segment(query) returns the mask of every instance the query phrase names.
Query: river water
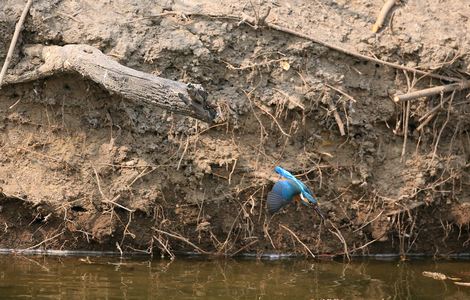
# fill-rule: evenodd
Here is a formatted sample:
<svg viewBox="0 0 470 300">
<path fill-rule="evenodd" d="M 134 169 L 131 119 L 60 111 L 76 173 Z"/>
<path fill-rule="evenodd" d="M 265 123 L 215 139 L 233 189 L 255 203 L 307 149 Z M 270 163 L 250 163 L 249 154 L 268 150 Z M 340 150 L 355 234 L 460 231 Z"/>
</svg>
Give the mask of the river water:
<svg viewBox="0 0 470 300">
<path fill-rule="evenodd" d="M 173 261 L 162 259 L 149 260 L 141 258 L 122 259 L 115 257 L 75 257 L 0 255 L 0 299 L 22 298 L 79 299 L 470 299 L 470 287 L 456 285 L 452 280 L 437 280 L 423 276 L 422 271 L 442 273 L 450 277 L 458 277 L 464 282 L 470 282 L 470 260 L 450 260 L 442 261 L 422 260 L 400 261 L 361 260 L 348 263 L 333 261 L 320 261 L 293 259 L 285 260 L 224 259 L 216 260 L 184 259 L 179 258 Z"/>
</svg>

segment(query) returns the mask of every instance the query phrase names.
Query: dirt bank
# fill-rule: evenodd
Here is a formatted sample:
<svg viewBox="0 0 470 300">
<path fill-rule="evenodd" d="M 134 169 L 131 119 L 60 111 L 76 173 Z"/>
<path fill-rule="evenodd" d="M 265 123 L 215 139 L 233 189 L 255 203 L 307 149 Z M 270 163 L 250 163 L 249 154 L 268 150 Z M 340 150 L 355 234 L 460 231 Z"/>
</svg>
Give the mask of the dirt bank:
<svg viewBox="0 0 470 300">
<path fill-rule="evenodd" d="M 469 177 L 470 139 L 468 91 L 416 99 L 406 104 L 394 104 L 391 95 L 440 85 L 446 82 L 361 60 L 295 36 L 263 27 L 257 28 L 236 20 L 203 15 L 262 15 L 269 4 L 272 8 L 267 20 L 342 47 L 391 62 L 462 79 L 470 77 L 469 3 L 454 1 L 403 2 L 386 21 L 385 29 L 374 35 L 370 29 L 381 6 L 380 1 L 271 1 L 251 2 L 215 1 L 35 1 L 31 8 L 10 67 L 13 74 L 28 44 L 58 45 L 89 44 L 126 66 L 173 80 L 202 84 L 219 110 L 218 122 L 210 124 L 153 107 L 141 106 L 116 95 L 111 95 L 97 84 L 72 73 L 26 83 L 3 86 L 0 95 L 0 247 L 163 252 L 194 251 L 226 254 L 276 252 L 289 252 L 330 254 L 355 253 L 424 253 L 441 255 L 470 251 L 470 194 Z M 274 216 L 267 215 L 264 200 L 276 177 L 272 169 L 280 164 L 310 185 L 329 221 L 321 223 L 314 211 L 293 204 Z M 0 16 L 0 62 L 4 60 L 11 36 L 24 4 L 6 0 Z"/>
</svg>

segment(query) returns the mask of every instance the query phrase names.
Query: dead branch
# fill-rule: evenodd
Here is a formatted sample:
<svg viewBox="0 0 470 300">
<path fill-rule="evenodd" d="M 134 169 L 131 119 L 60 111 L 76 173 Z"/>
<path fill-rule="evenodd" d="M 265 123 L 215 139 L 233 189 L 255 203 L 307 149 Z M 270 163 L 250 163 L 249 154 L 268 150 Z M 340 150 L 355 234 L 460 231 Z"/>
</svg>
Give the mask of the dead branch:
<svg viewBox="0 0 470 300">
<path fill-rule="evenodd" d="M 260 109 L 262 111 L 271 117 L 279 129 L 281 133 L 287 137 L 291 137 L 291 135 L 287 133 L 283 130 L 281 126 L 275 117 L 268 111 L 260 105 L 255 102 L 254 101 L 254 105 Z"/>
<path fill-rule="evenodd" d="M 335 88 L 335 87 L 325 83 L 325 87 L 326 86 L 331 89 L 332 89 L 337 92 L 344 96 L 350 100 L 354 103 L 358 102 L 352 97 L 352 96 L 337 88 Z"/>
<path fill-rule="evenodd" d="M 435 143 L 434 148 L 431 159 L 433 160 L 436 155 L 438 147 L 439 142 L 442 134 L 444 130 L 450 119 L 452 104 L 455 93 L 455 91 L 454 91 L 449 102 L 446 118 L 436 138 L 436 142 Z"/>
<path fill-rule="evenodd" d="M 97 183 L 98 189 L 103 199 L 102 200 L 103 203 L 109 203 L 128 211 L 130 213 L 134 212 L 135 210 L 130 209 L 116 202 L 121 196 L 120 194 L 116 196 L 111 200 L 105 195 L 101 187 L 99 176 L 95 168 L 92 166 L 95 176 L 95 179 Z"/>
<path fill-rule="evenodd" d="M 409 124 L 409 120 L 411 104 L 408 102 L 406 103 L 404 103 L 404 109 L 403 107 L 404 114 L 403 133 L 404 137 L 403 142 L 401 156 L 402 160 L 405 158 L 407 141 L 408 137 Z"/>
<path fill-rule="evenodd" d="M 191 242 L 186 238 L 179 235 L 174 234 L 155 228 L 153 228 L 155 231 L 166 235 L 173 238 L 177 239 L 184 242 L 192 247 L 199 252 L 203 254 L 210 254 L 210 252 L 208 252 L 202 249 Z"/>
<path fill-rule="evenodd" d="M 18 38 L 27 15 L 32 4 L 32 0 L 29 0 L 26 4 L 21 15 L 19 20 L 15 27 L 15 29 L 4 63 L 0 73 L 0 88 L 1 90 L 2 83 L 10 62 L 13 55 L 14 49 L 16 45 Z"/>
<path fill-rule="evenodd" d="M 255 63 L 244 65 L 239 66 L 237 67 L 227 62 L 224 62 L 229 70 L 240 70 L 253 69 L 265 66 L 269 66 L 275 63 L 276 63 L 284 61 L 288 61 L 288 59 L 284 58 L 280 58 L 282 59 L 275 59 L 259 63 Z"/>
<path fill-rule="evenodd" d="M 131 213 L 136 211 L 132 209 L 130 209 L 116 202 L 121 196 L 122 195 L 116 195 L 112 200 L 106 199 L 101 202 L 105 203 L 109 203 L 114 205 L 115 206 L 120 207 L 120 208 L 125 210 Z"/>
<path fill-rule="evenodd" d="M 175 259 L 175 255 L 168 249 L 167 245 L 160 240 L 160 239 L 155 236 L 153 236 L 153 239 L 157 240 L 157 241 L 162 247 L 165 252 L 170 256 L 170 260 L 174 260 Z"/>
<path fill-rule="evenodd" d="M 121 259 L 123 256 L 123 252 L 118 242 L 116 241 L 115 245 L 119 252 L 120 254 Z"/>
<path fill-rule="evenodd" d="M 355 248 L 350 251 L 350 253 L 353 253 L 359 250 L 363 249 L 376 242 L 377 241 L 379 241 L 382 237 L 386 235 L 386 232 L 384 233 L 377 238 L 368 242 L 367 243 L 362 245 L 362 246 Z"/>
<path fill-rule="evenodd" d="M 362 229 L 368 225 L 372 223 L 376 220 L 383 214 L 384 210 L 382 210 L 378 215 L 371 220 L 363 224 L 362 226 L 352 232 L 354 233 Z"/>
<path fill-rule="evenodd" d="M 329 108 L 333 110 L 333 114 L 336 122 L 338 126 L 340 133 L 341 136 L 343 136 L 345 135 L 344 124 L 342 121 L 340 116 L 338 112 L 337 111 L 336 107 L 332 106 Z"/>
<path fill-rule="evenodd" d="M 349 262 L 351 259 L 349 253 L 351 252 L 348 250 L 348 246 L 346 241 L 340 230 L 329 220 L 327 220 L 331 226 L 336 230 L 334 231 L 332 231 L 332 230 L 328 228 L 328 230 L 338 238 L 343 245 L 344 250 L 343 254 L 345 255 Z"/>
<path fill-rule="evenodd" d="M 301 245 L 305 248 L 312 257 L 313 258 L 315 258 L 315 256 L 311 251 L 299 238 L 294 232 L 287 227 L 281 224 L 279 226 L 284 229 L 288 231 Z"/>
<path fill-rule="evenodd" d="M 176 170 L 179 170 L 183 159 L 185 154 L 186 154 L 189 144 L 190 138 L 190 136 L 188 136 L 185 144 L 185 147 L 178 163 Z"/>
<path fill-rule="evenodd" d="M 390 211 L 385 214 L 388 217 L 400 214 L 407 211 L 413 210 L 421 206 L 426 205 L 426 203 L 422 201 L 417 201 L 419 202 L 415 202 L 401 209 L 397 210 Z"/>
<path fill-rule="evenodd" d="M 66 230 L 62 230 L 61 232 L 51 237 L 46 239 L 35 245 L 27 248 L 23 250 L 30 250 L 38 247 L 45 243 L 54 239 L 58 237 L 64 233 L 65 231 Z"/>
<path fill-rule="evenodd" d="M 372 31 L 373 33 L 377 33 L 380 28 L 382 27 L 386 17 L 395 4 L 395 0 L 387 0 L 384 5 L 380 11 L 375 23 L 372 27 Z"/>
<path fill-rule="evenodd" d="M 399 102 L 413 100 L 418 98 L 441 94 L 442 93 L 454 91 L 458 91 L 470 88 L 470 80 L 461 81 L 456 83 L 435 87 L 430 88 L 417 91 L 401 95 L 397 95 L 392 99 L 396 102 Z"/>
<path fill-rule="evenodd" d="M 443 96 L 442 94 L 441 96 L 441 100 L 439 104 L 426 113 L 426 114 L 419 118 L 420 124 L 415 130 L 419 131 L 423 130 L 424 126 L 425 126 L 438 114 L 439 110 L 443 108 L 445 103 L 446 103 L 451 99 L 454 94 L 452 94 L 452 95 L 442 100 Z"/>
<path fill-rule="evenodd" d="M 258 242 L 258 240 L 257 239 L 252 241 L 246 245 L 242 247 L 236 251 L 230 254 L 231 258 L 232 257 L 236 255 L 242 251 L 248 248 L 254 244 Z"/>
<path fill-rule="evenodd" d="M 40 66 L 35 65 L 32 71 L 25 72 L 20 75 L 10 75 L 5 77 L 5 84 L 14 84 L 32 81 L 58 74 L 67 73 L 77 73 L 95 82 L 111 93 L 119 95 L 136 103 L 159 107 L 176 113 L 190 116 L 210 123 L 215 117 L 215 109 L 207 101 L 207 92 L 199 85 L 174 81 L 139 71 L 123 66 L 106 55 L 96 48 L 86 45 L 47 46 L 39 45 L 33 45 L 25 49 L 26 57 L 23 62 L 30 64 L 38 56 L 43 62 Z"/>
<path fill-rule="evenodd" d="M 328 106 L 329 110 L 330 111 L 332 112 L 339 129 L 341 137 L 345 135 L 344 125 L 338 112 L 335 105 L 333 103 L 332 99 L 329 97 L 325 97 L 325 100 Z"/>
</svg>

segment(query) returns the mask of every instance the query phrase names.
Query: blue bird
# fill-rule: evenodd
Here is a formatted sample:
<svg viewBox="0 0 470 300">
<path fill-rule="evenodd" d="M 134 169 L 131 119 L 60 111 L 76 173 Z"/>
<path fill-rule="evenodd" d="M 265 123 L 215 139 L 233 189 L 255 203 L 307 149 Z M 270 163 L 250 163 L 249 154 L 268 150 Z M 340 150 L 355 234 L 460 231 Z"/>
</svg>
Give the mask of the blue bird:
<svg viewBox="0 0 470 300">
<path fill-rule="evenodd" d="M 267 205 L 269 213 L 274 213 L 278 211 L 293 200 L 300 200 L 301 203 L 308 206 L 312 206 L 322 219 L 324 219 L 324 215 L 319 209 L 317 200 L 312 195 L 312 191 L 308 187 L 289 172 L 278 166 L 275 167 L 275 172 L 285 178 L 275 183 L 272 189 L 268 194 L 267 201 Z"/>
</svg>

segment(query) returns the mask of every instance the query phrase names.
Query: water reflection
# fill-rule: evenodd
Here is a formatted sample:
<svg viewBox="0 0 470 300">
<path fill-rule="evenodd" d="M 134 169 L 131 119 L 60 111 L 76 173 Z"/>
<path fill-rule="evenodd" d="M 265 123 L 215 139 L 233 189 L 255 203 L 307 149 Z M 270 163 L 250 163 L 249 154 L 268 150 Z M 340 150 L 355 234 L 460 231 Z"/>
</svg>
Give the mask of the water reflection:
<svg viewBox="0 0 470 300">
<path fill-rule="evenodd" d="M 470 297 L 470 288 L 455 285 L 452 281 L 438 281 L 422 276 L 422 271 L 440 272 L 470 282 L 470 261 L 446 261 L 442 262 L 422 261 L 413 261 L 404 263 L 395 261 L 359 261 L 346 264 L 339 262 L 319 262 L 299 260 L 266 261 L 246 260 L 212 260 L 178 259 L 172 262 L 165 260 L 122 259 L 110 257 L 92 257 L 86 258 L 66 257 L 14 256 L 0 255 L 0 298 L 25 297 L 63 299 L 213 299 L 465 299 Z"/>
</svg>

